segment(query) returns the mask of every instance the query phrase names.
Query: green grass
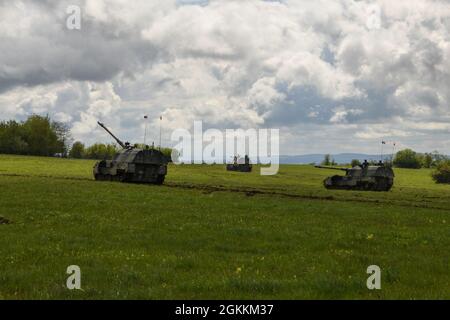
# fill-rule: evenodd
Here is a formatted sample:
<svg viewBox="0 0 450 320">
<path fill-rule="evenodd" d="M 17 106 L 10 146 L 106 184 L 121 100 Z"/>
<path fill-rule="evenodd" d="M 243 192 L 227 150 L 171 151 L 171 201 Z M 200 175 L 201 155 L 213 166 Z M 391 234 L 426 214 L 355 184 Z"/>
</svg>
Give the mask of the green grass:
<svg viewBox="0 0 450 320">
<path fill-rule="evenodd" d="M 12 222 L 0 225 L 0 299 L 90 299 L 95 298 L 132 299 L 313 299 L 415 299 L 450 299 L 450 185 L 435 185 L 428 170 L 398 170 L 394 188 L 388 193 L 329 191 L 322 187 L 321 180 L 332 172 L 305 166 L 282 166 L 278 176 L 259 176 L 259 169 L 250 174 L 227 173 L 222 166 L 171 166 L 164 187 L 92 181 L 93 161 L 54 159 L 32 157 L 0 156 L 0 216 Z M 83 291 L 70 291 L 65 287 L 67 266 L 73 264 L 81 266 Z M 382 290 L 370 291 L 366 288 L 366 268 L 374 263 L 382 268 Z"/>
</svg>

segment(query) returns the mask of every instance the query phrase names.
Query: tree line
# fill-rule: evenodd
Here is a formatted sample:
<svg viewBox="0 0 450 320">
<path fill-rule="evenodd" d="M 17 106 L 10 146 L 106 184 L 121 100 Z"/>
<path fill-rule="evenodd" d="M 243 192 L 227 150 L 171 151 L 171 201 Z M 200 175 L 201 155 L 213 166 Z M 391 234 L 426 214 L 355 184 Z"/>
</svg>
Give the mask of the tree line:
<svg viewBox="0 0 450 320">
<path fill-rule="evenodd" d="M 399 151 L 396 155 L 393 162 L 394 166 L 401 168 L 419 169 L 422 168 L 434 168 L 432 175 L 433 180 L 437 183 L 450 183 L 450 160 L 447 156 L 443 155 L 436 151 L 431 153 L 423 153 L 425 154 L 418 153 L 410 149 L 404 149 L 406 150 Z"/>
<path fill-rule="evenodd" d="M 429 153 L 418 153 L 410 149 L 405 149 L 396 153 L 392 161 L 390 159 L 387 164 L 399 168 L 419 169 L 422 168 L 437 168 L 443 164 L 450 163 L 450 157 L 441 154 L 437 151 Z M 330 154 L 324 155 L 324 159 L 321 164 L 324 165 L 337 165 L 336 161 L 335 161 Z M 353 159 L 350 165 L 353 167 L 361 165 L 361 161 L 357 159 Z M 376 165 L 380 163 L 377 161 L 372 160 L 367 162 L 371 165 Z"/>
<path fill-rule="evenodd" d="M 75 141 L 72 146 L 69 153 L 69 158 L 80 159 L 112 159 L 113 157 L 119 150 L 115 144 L 96 143 L 88 147 L 86 147 L 81 141 Z"/>
<path fill-rule="evenodd" d="M 112 159 L 115 154 L 121 149 L 115 144 L 109 144 L 97 143 L 87 147 L 80 141 L 75 141 L 70 149 L 69 156 L 70 158 L 79 159 Z M 172 149 L 168 148 L 160 148 L 159 150 L 164 154 L 169 162 L 171 158 Z M 134 147 L 144 149 L 148 147 L 141 144 L 135 144 Z"/>
<path fill-rule="evenodd" d="M 78 140 L 73 143 L 71 136 L 69 127 L 63 123 L 51 120 L 49 116 L 31 115 L 27 120 L 19 122 L 14 120 L 0 122 L 0 153 L 5 154 L 9 154 L 60 157 L 66 157 L 78 159 L 112 159 L 120 149 L 116 144 L 110 144 L 98 143 L 88 146 Z M 169 160 L 172 150 L 169 148 L 160 148 Z M 144 148 L 144 146 L 137 144 L 136 147 Z"/>
<path fill-rule="evenodd" d="M 70 139 L 70 130 L 65 124 L 51 120 L 48 116 L 43 117 L 36 115 L 31 115 L 26 121 L 18 122 L 13 120 L 0 122 L 0 153 L 25 155 L 48 156 L 66 156 L 68 152 L 68 143 Z"/>
<path fill-rule="evenodd" d="M 429 153 L 418 153 L 410 149 L 406 149 L 396 153 L 393 162 L 394 167 L 403 168 L 416 169 L 425 168 L 436 168 L 443 163 L 447 162 L 449 160 L 447 156 L 443 155 L 436 151 Z"/>
<path fill-rule="evenodd" d="M 434 181 L 438 183 L 450 183 L 450 157 L 443 155 L 436 151 L 429 153 L 418 153 L 411 149 L 405 149 L 396 153 L 392 161 L 389 161 L 384 164 L 399 168 L 414 169 L 422 169 L 420 168 L 434 169 L 431 174 Z M 327 165 L 335 165 L 335 162 L 330 155 L 326 155 L 322 164 Z M 351 163 L 352 168 L 353 167 L 361 165 L 361 163 L 358 159 L 354 159 Z M 369 165 L 377 165 L 378 161 L 369 161 Z"/>
</svg>

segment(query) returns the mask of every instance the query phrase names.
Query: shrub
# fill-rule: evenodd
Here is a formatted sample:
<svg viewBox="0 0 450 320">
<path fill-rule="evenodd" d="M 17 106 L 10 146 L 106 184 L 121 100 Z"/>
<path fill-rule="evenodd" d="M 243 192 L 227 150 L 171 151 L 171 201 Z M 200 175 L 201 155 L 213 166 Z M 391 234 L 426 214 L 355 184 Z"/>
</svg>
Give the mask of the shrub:
<svg viewBox="0 0 450 320">
<path fill-rule="evenodd" d="M 421 168 L 421 160 L 417 153 L 410 149 L 404 149 L 406 150 L 399 151 L 396 155 L 394 160 L 394 164 L 396 167 L 403 168 L 408 168 L 417 169 Z"/>
<path fill-rule="evenodd" d="M 439 164 L 436 169 L 432 174 L 432 176 L 433 180 L 437 183 L 450 183 L 450 161 L 446 161 Z"/>
<path fill-rule="evenodd" d="M 361 162 L 357 159 L 353 159 L 351 162 L 351 167 L 353 167 L 360 166 L 361 164 Z"/>
<path fill-rule="evenodd" d="M 321 165 L 330 166 L 330 165 L 332 166 L 337 165 L 337 164 L 333 158 L 332 158 L 330 154 L 326 154 L 324 157 L 324 159 L 321 164 Z"/>
<path fill-rule="evenodd" d="M 433 159 L 432 154 L 428 153 L 425 153 L 422 158 L 422 166 L 425 168 L 431 168 L 433 164 L 434 160 Z"/>
<path fill-rule="evenodd" d="M 172 149 L 170 148 L 161 148 L 161 151 L 164 155 L 168 161 L 168 162 L 172 162 L 172 158 L 171 157 L 172 153 Z"/>
<path fill-rule="evenodd" d="M 84 144 L 78 141 L 76 141 L 73 145 L 69 153 L 69 157 L 71 158 L 80 159 L 84 157 L 85 153 L 85 148 Z"/>
<path fill-rule="evenodd" d="M 107 144 L 97 143 L 85 149 L 85 157 L 89 159 L 112 159 L 117 152 L 117 150 L 116 146 L 112 144 Z"/>
</svg>

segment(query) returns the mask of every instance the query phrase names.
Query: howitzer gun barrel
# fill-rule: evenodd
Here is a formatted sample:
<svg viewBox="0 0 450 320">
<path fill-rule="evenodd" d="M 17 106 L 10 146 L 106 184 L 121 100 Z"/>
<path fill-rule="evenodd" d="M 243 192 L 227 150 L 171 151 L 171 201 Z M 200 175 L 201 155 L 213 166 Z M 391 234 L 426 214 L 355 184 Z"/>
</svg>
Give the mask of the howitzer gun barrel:
<svg viewBox="0 0 450 320">
<path fill-rule="evenodd" d="M 98 121 L 98 125 L 99 125 L 113 137 L 122 148 L 126 149 L 127 147 L 124 143 L 113 134 L 104 124 Z"/>
<path fill-rule="evenodd" d="M 344 168 L 333 167 L 321 166 L 315 166 L 316 168 L 325 169 L 334 170 L 338 170 L 347 172 L 350 169 Z"/>
</svg>

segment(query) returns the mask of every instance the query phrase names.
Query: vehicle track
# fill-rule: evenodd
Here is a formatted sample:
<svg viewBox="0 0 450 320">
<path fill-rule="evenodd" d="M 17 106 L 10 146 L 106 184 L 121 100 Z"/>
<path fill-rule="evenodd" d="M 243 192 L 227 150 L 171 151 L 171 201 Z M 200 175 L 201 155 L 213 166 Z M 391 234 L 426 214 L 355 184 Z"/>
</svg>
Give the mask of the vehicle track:
<svg viewBox="0 0 450 320">
<path fill-rule="evenodd" d="M 244 194 L 248 196 L 264 195 L 269 196 L 277 196 L 296 199 L 324 201 L 349 202 L 360 203 L 383 204 L 390 204 L 400 207 L 426 209 L 445 211 L 450 211 L 450 209 L 440 207 L 428 206 L 422 204 L 424 200 L 420 200 L 420 203 L 415 203 L 410 200 L 406 203 L 401 203 L 391 200 L 370 199 L 364 198 L 359 199 L 351 198 L 343 199 L 337 198 L 332 195 L 328 196 L 302 195 L 278 191 L 259 189 L 248 187 L 236 188 L 220 185 L 215 185 L 191 184 L 177 183 L 166 181 L 160 188 L 177 188 L 203 191 L 203 193 L 208 194 L 215 192 L 228 192 Z M 68 177 L 60 176 L 40 175 L 18 174 L 8 174 L 0 173 L 0 177 L 4 176 L 7 177 L 41 178 L 81 181 L 89 181 L 97 183 L 102 183 L 90 178 L 78 177 Z"/>
</svg>

